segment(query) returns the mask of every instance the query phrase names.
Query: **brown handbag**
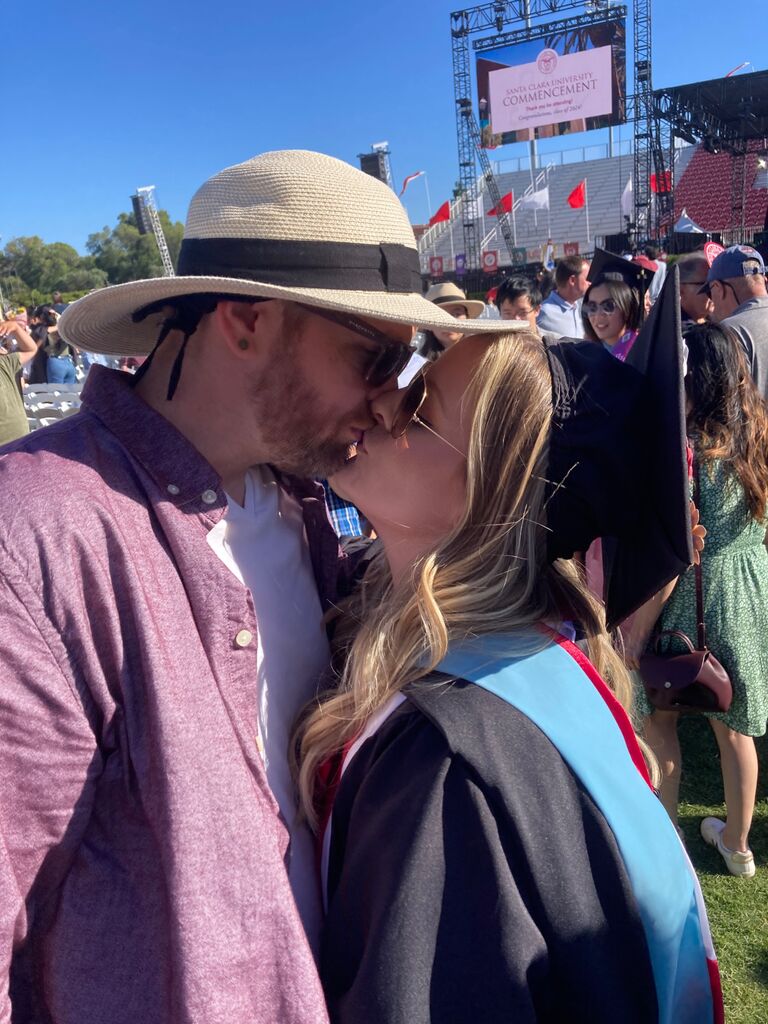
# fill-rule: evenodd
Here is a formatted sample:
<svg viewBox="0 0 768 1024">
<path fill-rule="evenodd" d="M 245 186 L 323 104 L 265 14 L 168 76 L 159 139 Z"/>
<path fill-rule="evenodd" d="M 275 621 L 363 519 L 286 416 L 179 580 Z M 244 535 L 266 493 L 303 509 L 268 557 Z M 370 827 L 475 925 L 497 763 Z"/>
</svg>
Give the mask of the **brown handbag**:
<svg viewBox="0 0 768 1024">
<path fill-rule="evenodd" d="M 649 701 L 655 709 L 694 712 L 708 711 L 725 712 L 730 708 L 733 695 L 732 683 L 726 670 L 706 645 L 706 633 L 704 624 L 702 566 L 701 559 L 695 568 L 697 631 L 697 646 L 681 631 L 663 631 L 655 637 L 653 652 L 640 657 L 639 669 Z M 688 649 L 685 654 L 664 654 L 659 651 L 660 642 L 664 636 L 677 637 Z M 698 464 L 696 465 L 696 491 L 699 496 Z"/>
</svg>

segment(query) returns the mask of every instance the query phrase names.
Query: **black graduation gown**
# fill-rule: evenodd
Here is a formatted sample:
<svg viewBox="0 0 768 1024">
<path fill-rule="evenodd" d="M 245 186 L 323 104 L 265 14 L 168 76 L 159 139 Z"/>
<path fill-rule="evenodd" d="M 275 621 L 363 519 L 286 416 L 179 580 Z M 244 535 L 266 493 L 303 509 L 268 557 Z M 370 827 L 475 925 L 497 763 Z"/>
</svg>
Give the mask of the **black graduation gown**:
<svg viewBox="0 0 768 1024">
<path fill-rule="evenodd" d="M 570 1024 L 649 1024 L 658 1020 L 657 999 L 645 935 L 623 862 L 608 824 L 548 738 L 524 714 L 481 688 L 462 681 L 446 687 L 418 686 L 406 690 L 409 698 L 357 752 L 343 776 L 334 805 L 328 880 L 329 905 L 321 952 L 321 973 L 333 1024 L 488 1024 L 566 1021 Z"/>
</svg>

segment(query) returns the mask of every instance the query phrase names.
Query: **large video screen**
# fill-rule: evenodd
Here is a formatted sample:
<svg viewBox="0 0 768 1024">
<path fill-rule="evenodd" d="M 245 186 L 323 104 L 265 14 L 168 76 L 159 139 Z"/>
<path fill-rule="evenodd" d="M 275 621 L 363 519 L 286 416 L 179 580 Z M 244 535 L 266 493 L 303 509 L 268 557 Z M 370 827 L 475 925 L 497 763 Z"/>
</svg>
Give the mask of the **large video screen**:
<svg viewBox="0 0 768 1024">
<path fill-rule="evenodd" d="M 626 19 L 612 19 L 563 31 L 549 31 L 543 25 L 541 36 L 521 43 L 479 50 L 476 59 L 479 117 L 484 147 L 491 148 L 515 142 L 552 137 L 621 124 L 626 118 Z"/>
</svg>

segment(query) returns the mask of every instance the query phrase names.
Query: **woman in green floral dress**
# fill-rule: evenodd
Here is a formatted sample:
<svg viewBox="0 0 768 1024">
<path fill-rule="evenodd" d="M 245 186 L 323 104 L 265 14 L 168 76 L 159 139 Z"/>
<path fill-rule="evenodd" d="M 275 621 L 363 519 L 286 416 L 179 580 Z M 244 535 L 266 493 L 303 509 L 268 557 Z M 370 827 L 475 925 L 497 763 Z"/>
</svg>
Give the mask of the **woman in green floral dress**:
<svg viewBox="0 0 768 1024">
<path fill-rule="evenodd" d="M 699 483 L 696 501 L 708 536 L 702 558 L 704 609 L 707 644 L 728 671 L 733 685 L 733 702 L 728 712 L 708 714 L 721 754 L 727 819 L 705 818 L 701 825 L 702 837 L 719 851 L 732 874 L 751 877 L 755 869 L 748 841 L 756 793 L 758 763 L 753 737 L 765 734 L 768 717 L 768 552 L 765 547 L 768 488 L 768 409 L 752 380 L 740 342 L 728 329 L 715 325 L 700 325 L 685 333 L 689 350 L 686 382 L 689 433 L 692 439 Z M 681 758 L 677 730 L 678 713 L 654 711 L 641 689 L 638 693 L 638 711 L 646 716 L 645 734 L 659 760 L 664 777 L 660 795 L 672 819 L 676 820 Z M 695 576 L 692 569 L 678 580 L 654 630 L 679 630 L 697 642 Z M 674 639 L 669 650 L 682 653 L 684 649 Z"/>
</svg>

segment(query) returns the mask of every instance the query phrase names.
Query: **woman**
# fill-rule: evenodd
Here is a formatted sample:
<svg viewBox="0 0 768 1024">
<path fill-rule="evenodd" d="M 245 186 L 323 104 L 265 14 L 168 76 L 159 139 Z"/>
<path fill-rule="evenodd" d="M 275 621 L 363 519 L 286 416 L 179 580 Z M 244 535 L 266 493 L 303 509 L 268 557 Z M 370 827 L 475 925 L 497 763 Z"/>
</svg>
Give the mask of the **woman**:
<svg viewBox="0 0 768 1024">
<path fill-rule="evenodd" d="M 26 381 L 30 384 L 40 384 L 47 383 L 47 355 L 44 349 L 44 345 L 47 339 L 48 326 L 56 326 L 56 319 L 49 306 L 40 306 L 35 309 L 30 320 L 30 333 L 37 345 L 38 351 L 29 365 Z"/>
<path fill-rule="evenodd" d="M 701 822 L 702 838 L 717 849 L 731 874 L 752 878 L 756 869 L 748 841 L 756 793 L 758 765 L 753 737 L 765 734 L 768 717 L 768 554 L 764 545 L 768 496 L 768 410 L 752 379 L 741 344 L 731 331 L 719 325 L 697 325 L 685 332 L 688 354 L 686 385 L 689 433 L 692 439 L 698 479 L 696 502 L 708 533 L 702 563 L 704 610 L 707 644 L 729 673 L 735 694 L 728 713 L 708 715 L 719 748 L 727 813 L 726 822 L 710 816 Z M 645 733 L 662 766 L 661 798 L 672 819 L 676 822 L 681 760 L 677 731 L 678 713 L 653 710 L 642 691 L 638 695 L 641 712 L 647 715 Z M 658 630 L 679 630 L 695 640 L 697 632 L 694 572 L 689 571 L 677 584 L 659 619 Z"/>
<path fill-rule="evenodd" d="M 297 730 L 298 775 L 304 811 L 322 831 L 328 913 L 320 967 L 335 1024 L 412 1022 L 533 1021 L 635 1022 L 712 1020 L 713 997 L 709 991 L 706 922 L 696 909 L 697 887 L 678 839 L 651 789 L 640 752 L 623 709 L 632 688 L 605 631 L 602 614 L 569 562 L 547 560 L 548 451 L 553 412 L 553 379 L 541 339 L 522 331 L 463 340 L 402 392 L 384 392 L 371 403 L 378 424 L 364 435 L 356 456 L 333 479 L 333 487 L 364 510 L 383 542 L 347 615 L 355 627 L 339 686 L 315 703 Z M 562 620 L 579 621 L 590 662 L 568 638 L 574 630 Z"/>
<path fill-rule="evenodd" d="M 455 318 L 463 320 L 478 318 L 483 312 L 485 304 L 481 301 L 468 299 L 463 291 L 451 282 L 433 284 L 424 297 L 439 306 Z M 464 337 L 464 333 L 447 330 L 423 331 L 416 338 L 416 348 L 419 355 L 432 362 Z"/>
<path fill-rule="evenodd" d="M 76 380 L 76 373 L 75 362 L 77 351 L 74 347 L 65 342 L 58 332 L 58 315 L 50 309 L 43 321 L 47 329 L 47 335 L 43 345 L 43 350 L 47 357 L 46 374 L 48 383 L 65 384 L 74 384 Z"/>
<path fill-rule="evenodd" d="M 643 317 L 643 309 L 639 290 L 617 275 L 601 275 L 591 284 L 584 296 L 582 307 L 582 318 L 586 339 L 601 343 L 617 358 L 624 362 L 637 337 Z"/>
<path fill-rule="evenodd" d="M 499 287 L 494 300 L 502 320 L 527 321 L 530 330 L 537 334 L 537 327 L 536 320 L 542 301 L 541 293 L 537 285 L 525 278 L 517 277 L 504 280 Z"/>
</svg>

